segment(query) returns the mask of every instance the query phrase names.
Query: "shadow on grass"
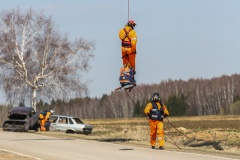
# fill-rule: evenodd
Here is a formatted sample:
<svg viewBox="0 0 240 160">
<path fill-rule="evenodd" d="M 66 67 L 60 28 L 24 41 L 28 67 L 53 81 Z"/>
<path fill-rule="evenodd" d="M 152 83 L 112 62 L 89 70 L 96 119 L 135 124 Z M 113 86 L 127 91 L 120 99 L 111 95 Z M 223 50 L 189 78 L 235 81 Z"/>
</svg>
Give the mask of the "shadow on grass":
<svg viewBox="0 0 240 160">
<path fill-rule="evenodd" d="M 212 147 L 216 150 L 223 150 L 223 149 L 220 145 L 219 143 L 221 142 L 211 141 L 206 141 L 194 140 L 190 140 L 186 142 L 183 144 L 191 147 L 197 147 L 210 146 L 214 146 Z M 193 143 L 195 144 L 190 144 Z"/>
</svg>

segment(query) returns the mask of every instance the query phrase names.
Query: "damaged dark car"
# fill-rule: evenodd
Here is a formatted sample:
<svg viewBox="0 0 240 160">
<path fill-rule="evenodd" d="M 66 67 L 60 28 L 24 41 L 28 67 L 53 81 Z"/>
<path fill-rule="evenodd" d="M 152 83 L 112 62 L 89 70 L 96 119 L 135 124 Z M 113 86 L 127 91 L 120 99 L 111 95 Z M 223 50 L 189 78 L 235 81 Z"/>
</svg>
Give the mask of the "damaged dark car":
<svg viewBox="0 0 240 160">
<path fill-rule="evenodd" d="M 8 114 L 8 118 L 10 118 L 4 122 L 3 125 L 3 131 L 23 132 L 27 132 L 30 130 L 36 130 L 39 128 L 38 117 L 39 115 L 33 108 L 29 107 L 13 107 Z"/>
</svg>

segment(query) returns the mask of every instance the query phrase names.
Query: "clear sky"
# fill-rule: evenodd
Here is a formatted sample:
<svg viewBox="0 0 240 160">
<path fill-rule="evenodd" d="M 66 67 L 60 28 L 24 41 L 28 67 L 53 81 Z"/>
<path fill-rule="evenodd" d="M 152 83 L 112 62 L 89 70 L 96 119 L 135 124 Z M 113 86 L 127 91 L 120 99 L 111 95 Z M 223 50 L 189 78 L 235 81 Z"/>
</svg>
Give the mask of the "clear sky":
<svg viewBox="0 0 240 160">
<path fill-rule="evenodd" d="M 136 30 L 138 38 L 137 50 L 136 79 L 138 84 L 144 84 L 159 83 L 163 80 L 171 79 L 176 80 L 180 79 L 187 80 L 190 78 L 209 78 L 240 73 L 240 0 L 129 0 L 130 18 L 137 22 Z M 27 0 L 0 0 L 0 10 L 9 10 L 17 8 L 26 9 L 32 8 L 38 11 L 43 10 L 46 15 L 51 15 L 58 25 L 58 29 L 63 33 L 67 32 L 72 39 L 82 37 L 88 40 L 95 40 L 96 44 L 95 57 L 91 62 L 92 69 L 86 76 L 86 80 L 93 80 L 89 87 L 91 97 L 100 97 L 104 94 L 110 94 L 115 88 L 119 86 L 119 70 L 122 65 L 120 45 L 121 43 L 118 37 L 118 32 L 127 23 L 128 17 L 128 0 L 43 0 L 39 1 Z"/>
</svg>

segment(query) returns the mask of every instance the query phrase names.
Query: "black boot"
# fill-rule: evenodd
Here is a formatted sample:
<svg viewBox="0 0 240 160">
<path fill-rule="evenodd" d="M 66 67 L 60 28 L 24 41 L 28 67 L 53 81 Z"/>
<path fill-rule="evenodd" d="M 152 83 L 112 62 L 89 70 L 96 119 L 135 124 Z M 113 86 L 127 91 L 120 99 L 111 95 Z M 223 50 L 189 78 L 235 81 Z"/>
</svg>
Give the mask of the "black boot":
<svg viewBox="0 0 240 160">
<path fill-rule="evenodd" d="M 160 145 L 159 150 L 164 150 L 164 148 L 165 147 L 161 146 Z"/>
<path fill-rule="evenodd" d="M 152 149 L 155 149 L 155 146 L 152 146 Z"/>
</svg>

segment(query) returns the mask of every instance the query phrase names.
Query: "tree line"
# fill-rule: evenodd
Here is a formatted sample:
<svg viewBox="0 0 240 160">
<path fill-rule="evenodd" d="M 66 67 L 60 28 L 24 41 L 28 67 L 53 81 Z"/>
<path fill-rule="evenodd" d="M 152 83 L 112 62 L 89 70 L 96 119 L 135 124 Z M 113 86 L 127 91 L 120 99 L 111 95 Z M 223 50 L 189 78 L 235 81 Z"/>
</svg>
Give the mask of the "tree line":
<svg viewBox="0 0 240 160">
<path fill-rule="evenodd" d="M 150 102 L 151 97 L 154 92 L 158 92 L 160 94 L 161 98 L 168 108 L 170 112 L 171 116 L 192 116 L 213 115 L 236 114 L 240 114 L 240 74 L 234 74 L 230 76 L 215 77 L 210 79 L 204 79 L 202 78 L 185 80 L 172 80 L 170 79 L 162 81 L 158 84 L 145 84 L 139 85 L 135 88 L 127 95 L 124 90 L 114 92 L 109 95 L 105 94 L 100 98 L 88 98 L 90 97 L 72 99 L 67 103 L 61 100 L 53 101 L 49 104 L 42 102 L 42 101 L 37 104 L 37 108 L 41 110 L 48 109 L 55 109 L 58 114 L 64 114 L 81 117 L 82 118 L 91 118 L 95 119 L 102 118 L 125 118 L 143 116 L 143 110 L 147 103 Z"/>
<path fill-rule="evenodd" d="M 158 92 L 160 95 L 162 100 L 168 108 L 171 116 L 194 116 L 213 115 L 236 114 L 240 114 L 240 74 L 235 74 L 230 76 L 224 76 L 207 79 L 200 78 L 198 79 L 190 79 L 186 81 L 182 80 L 172 80 L 170 79 L 162 81 L 158 84 L 145 84 L 139 85 L 130 92 L 128 96 L 124 90 L 114 92 L 109 95 L 105 94 L 100 98 L 92 98 L 88 97 L 82 98 L 76 98 L 72 99 L 68 102 L 61 100 L 52 100 L 49 104 L 41 100 L 37 104 L 37 111 L 41 111 L 47 109 L 55 109 L 56 114 L 69 115 L 79 117 L 85 119 L 119 118 L 139 117 L 144 116 L 143 111 L 147 103 L 150 102 L 151 97 L 154 92 Z M 6 112 L 12 107 L 4 107 L 0 107 L 1 113 Z"/>
</svg>

